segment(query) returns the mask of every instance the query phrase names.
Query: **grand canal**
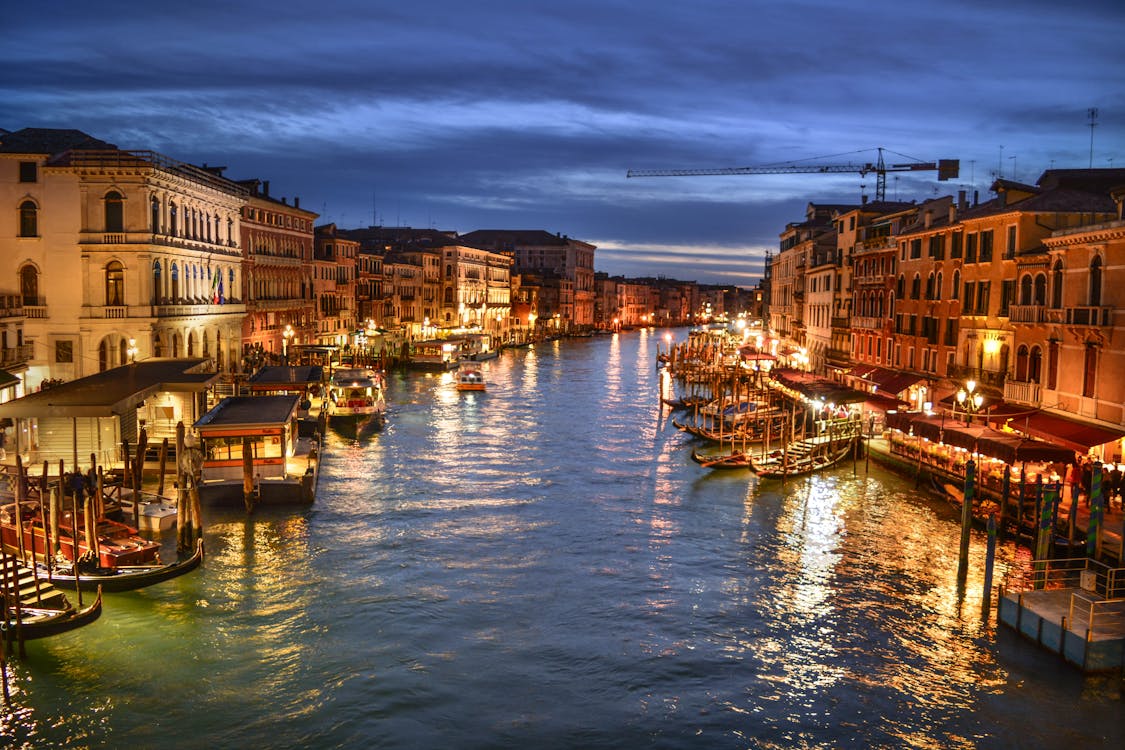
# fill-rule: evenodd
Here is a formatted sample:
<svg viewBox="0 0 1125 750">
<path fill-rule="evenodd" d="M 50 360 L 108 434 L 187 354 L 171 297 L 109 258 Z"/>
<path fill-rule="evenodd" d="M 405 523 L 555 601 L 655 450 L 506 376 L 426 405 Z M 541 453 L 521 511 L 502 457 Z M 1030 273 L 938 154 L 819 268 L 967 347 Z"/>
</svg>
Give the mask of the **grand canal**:
<svg viewBox="0 0 1125 750">
<path fill-rule="evenodd" d="M 1081 674 L 981 617 L 983 538 L 974 536 L 969 584 L 961 594 L 955 582 L 959 529 L 953 511 L 914 491 L 912 483 L 861 462 L 780 486 L 737 472 L 709 473 L 689 460 L 690 444 L 659 411 L 654 358 L 664 333 L 644 331 L 512 350 L 487 364 L 488 392 L 458 394 L 448 376 L 392 375 L 388 429 L 361 446 L 331 437 L 318 501 L 308 509 L 258 511 L 249 521 L 239 512 L 206 508 L 208 558 L 201 572 L 144 591 L 106 596 L 105 614 L 95 625 L 30 646 L 28 658 L 8 661 L 13 707 L 3 718 L 2 737 L 10 747 L 217 748 L 488 747 L 961 747 L 1084 748 L 1125 746 L 1120 682 Z M 1024 552 L 1002 545 L 997 576 Z"/>
</svg>

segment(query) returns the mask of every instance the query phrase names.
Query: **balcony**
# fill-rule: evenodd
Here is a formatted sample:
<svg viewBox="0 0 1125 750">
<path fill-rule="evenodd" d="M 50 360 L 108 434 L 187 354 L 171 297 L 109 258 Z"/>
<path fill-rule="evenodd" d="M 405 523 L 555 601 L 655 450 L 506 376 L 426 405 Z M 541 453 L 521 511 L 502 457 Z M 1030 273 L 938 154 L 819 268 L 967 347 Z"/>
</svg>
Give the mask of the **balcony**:
<svg viewBox="0 0 1125 750">
<path fill-rule="evenodd" d="M 1047 308 L 1043 305 L 1013 305 L 1009 305 L 1009 319 L 1011 323 L 1030 324 L 1041 324 L 1047 322 Z"/>
<path fill-rule="evenodd" d="M 1082 307 L 1065 307 L 1065 320 L 1067 325 L 1099 327 L 1107 327 L 1112 325 L 1113 307 L 1103 306 L 1105 307 L 1080 306 Z"/>
<path fill-rule="evenodd" d="M 48 311 L 47 307 L 44 303 L 43 305 L 36 305 L 32 306 L 26 305 L 23 308 L 25 317 L 29 319 L 46 319 L 48 316 Z"/>
<path fill-rule="evenodd" d="M 1004 400 L 1019 403 L 1035 406 L 1039 406 L 1041 402 L 1041 387 L 1039 383 L 1029 382 L 1021 382 L 1009 380 L 1004 384 Z"/>
<path fill-rule="evenodd" d="M 33 344 L 27 343 L 14 347 L 0 349 L 0 367 L 10 367 L 28 362 L 33 358 Z"/>
<path fill-rule="evenodd" d="M 853 317 L 851 320 L 851 327 L 872 330 L 883 330 L 884 318 L 878 317 Z"/>
<path fill-rule="evenodd" d="M 159 245 L 220 254 L 237 256 L 241 255 L 237 241 L 225 241 L 221 240 L 209 241 L 201 239 L 146 232 L 122 232 L 114 233 L 92 232 L 82 232 L 79 237 L 79 245 L 113 245 L 136 244 Z"/>
<path fill-rule="evenodd" d="M 1005 387 L 1006 373 L 997 371 L 983 370 L 974 367 L 970 367 L 962 365 L 954 365 L 949 368 L 948 377 L 954 381 L 974 380 L 979 383 L 995 387 L 1001 389 Z"/>
<path fill-rule="evenodd" d="M 0 295 L 0 319 L 13 318 L 21 318 L 25 317 L 24 307 L 22 297 L 15 295 Z"/>
<path fill-rule="evenodd" d="M 213 315 L 246 314 L 246 305 L 237 303 L 230 303 L 226 304 L 163 304 L 151 306 L 151 315 L 158 318 L 207 316 Z"/>
</svg>

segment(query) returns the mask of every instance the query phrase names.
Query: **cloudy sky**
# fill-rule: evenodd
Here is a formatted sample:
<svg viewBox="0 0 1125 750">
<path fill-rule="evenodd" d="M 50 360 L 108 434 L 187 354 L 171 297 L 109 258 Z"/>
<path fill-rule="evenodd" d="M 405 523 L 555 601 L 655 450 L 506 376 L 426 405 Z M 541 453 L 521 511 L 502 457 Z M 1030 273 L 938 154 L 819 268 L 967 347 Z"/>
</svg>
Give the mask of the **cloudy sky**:
<svg viewBox="0 0 1125 750">
<path fill-rule="evenodd" d="M 887 175 L 887 199 L 909 200 L 976 189 L 984 200 L 994 175 L 1032 182 L 1049 167 L 1086 167 L 1092 165 L 1125 167 L 1125 5 L 1116 0 L 1026 0 L 1018 5 L 988 0 L 903 1 L 547 0 L 320 0 L 310 3 L 197 0 L 175 4 L 110 0 L 97 3 L 39 0 L 6 10 L 0 57 L 0 128 L 73 127 L 127 149 L 151 149 L 182 161 L 228 166 L 227 177 L 269 179 L 273 196 L 301 197 L 302 204 L 341 226 L 406 225 L 468 232 L 477 229 L 545 229 L 595 243 L 598 271 L 752 285 L 787 222 L 802 220 L 807 202 L 854 203 L 875 190 L 871 174 L 626 178 L 627 169 L 738 167 L 797 161 L 812 165 L 874 162 L 877 146 L 888 149 L 887 163 L 960 159 L 960 179 L 939 183 L 931 171 Z M 1099 109 L 1093 130 L 1087 113 Z"/>
</svg>

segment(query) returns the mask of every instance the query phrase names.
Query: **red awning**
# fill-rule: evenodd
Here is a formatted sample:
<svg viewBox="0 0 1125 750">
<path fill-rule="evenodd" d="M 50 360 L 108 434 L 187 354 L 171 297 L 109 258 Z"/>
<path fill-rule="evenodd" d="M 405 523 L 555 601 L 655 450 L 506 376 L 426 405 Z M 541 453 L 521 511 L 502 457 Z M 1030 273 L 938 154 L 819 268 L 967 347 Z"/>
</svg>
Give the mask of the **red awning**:
<svg viewBox="0 0 1125 750">
<path fill-rule="evenodd" d="M 899 371 L 876 367 L 870 372 L 863 376 L 865 380 L 874 383 L 880 391 L 893 395 L 900 393 L 921 380 L 922 376 Z"/>
<path fill-rule="evenodd" d="M 1011 428 L 1028 435 L 1039 437 L 1057 444 L 1066 446 L 1081 452 L 1086 452 L 1092 447 L 1102 445 L 1125 436 L 1125 429 L 1103 426 L 1042 411 L 1038 411 L 1022 417 L 1012 418 L 1008 423 Z"/>
</svg>

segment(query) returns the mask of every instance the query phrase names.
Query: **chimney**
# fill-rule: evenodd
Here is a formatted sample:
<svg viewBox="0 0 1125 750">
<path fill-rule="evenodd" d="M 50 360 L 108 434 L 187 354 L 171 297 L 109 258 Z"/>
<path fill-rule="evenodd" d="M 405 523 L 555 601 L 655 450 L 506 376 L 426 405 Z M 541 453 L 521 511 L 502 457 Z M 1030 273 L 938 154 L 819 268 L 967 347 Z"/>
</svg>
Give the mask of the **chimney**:
<svg viewBox="0 0 1125 750">
<path fill-rule="evenodd" d="M 957 204 L 959 209 L 963 211 L 967 208 L 967 191 L 962 189 L 958 191 L 958 199 Z"/>
<path fill-rule="evenodd" d="M 284 205 L 287 205 L 287 197 L 283 196 L 281 199 L 281 203 Z"/>
<path fill-rule="evenodd" d="M 979 192 L 978 190 L 974 190 L 973 201 L 973 205 L 975 206 L 979 205 Z"/>
<path fill-rule="evenodd" d="M 932 209 L 927 209 L 924 213 L 924 228 L 928 229 L 932 225 L 933 213 Z"/>
<path fill-rule="evenodd" d="M 266 180 L 262 182 L 262 195 L 269 198 L 270 181 Z"/>
<path fill-rule="evenodd" d="M 957 205 L 951 202 L 948 212 L 948 223 L 951 225 L 956 223 L 957 209 Z"/>
<path fill-rule="evenodd" d="M 294 205 L 295 209 L 300 207 L 300 201 L 299 196 L 295 196 L 294 199 Z"/>
</svg>

